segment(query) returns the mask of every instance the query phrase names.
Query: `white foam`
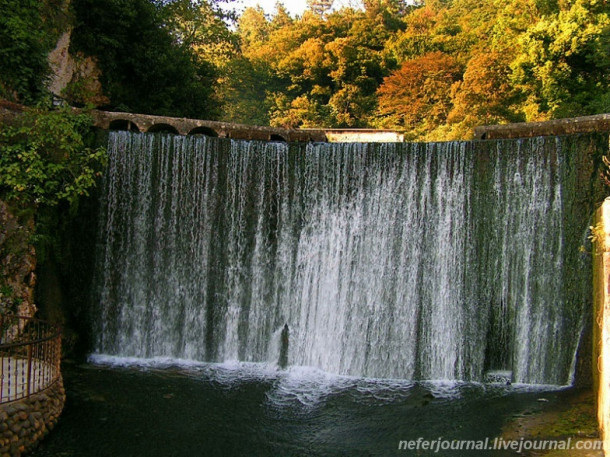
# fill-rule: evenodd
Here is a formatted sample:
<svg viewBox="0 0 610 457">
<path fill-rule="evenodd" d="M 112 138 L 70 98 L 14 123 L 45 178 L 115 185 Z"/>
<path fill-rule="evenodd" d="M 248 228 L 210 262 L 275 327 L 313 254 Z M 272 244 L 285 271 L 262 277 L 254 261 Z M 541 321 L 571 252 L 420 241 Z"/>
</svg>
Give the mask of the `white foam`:
<svg viewBox="0 0 610 457">
<path fill-rule="evenodd" d="M 523 393 L 561 390 L 570 386 L 519 384 L 505 385 L 501 383 L 485 383 L 448 380 L 436 380 L 414 381 L 408 380 L 358 377 L 332 374 L 314 367 L 306 366 L 292 366 L 285 370 L 280 370 L 276 364 L 245 362 L 233 360 L 217 363 L 204 362 L 193 360 L 162 357 L 144 358 L 115 356 L 104 354 L 92 354 L 87 358 L 91 364 L 112 367 L 143 369 L 176 370 L 187 376 L 208 379 L 229 388 L 244 382 L 257 381 L 272 383 L 266 395 L 269 405 L 274 408 L 315 408 L 323 404 L 333 396 L 348 393 L 355 402 L 364 403 L 388 404 L 403 400 L 412 395 L 414 387 L 419 385 L 431 394 L 434 399 L 451 400 L 461 398 L 465 388 L 473 388 L 485 390 L 494 389 L 501 395 L 505 393 Z"/>
<path fill-rule="evenodd" d="M 161 368 L 180 367 L 184 368 L 193 367 L 201 367 L 209 364 L 204 362 L 192 360 L 166 357 L 157 357 L 149 358 L 129 357 L 117 356 L 105 354 L 90 354 L 88 357 L 88 361 L 93 364 L 117 367 L 129 367 L 152 368 Z"/>
</svg>

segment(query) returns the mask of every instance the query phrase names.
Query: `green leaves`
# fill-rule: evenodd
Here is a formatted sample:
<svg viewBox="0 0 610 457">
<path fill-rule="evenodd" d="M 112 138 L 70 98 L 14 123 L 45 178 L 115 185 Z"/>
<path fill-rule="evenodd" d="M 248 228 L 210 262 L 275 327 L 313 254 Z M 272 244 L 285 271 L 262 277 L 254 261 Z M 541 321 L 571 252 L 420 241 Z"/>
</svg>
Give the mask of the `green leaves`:
<svg viewBox="0 0 610 457">
<path fill-rule="evenodd" d="M 104 93 L 110 100 L 108 108 L 115 110 L 127 110 L 140 113 L 213 119 L 217 117 L 219 104 L 214 92 L 216 77 L 214 64 L 198 56 L 194 49 L 208 40 L 208 33 L 214 34 L 225 25 L 214 13 L 208 3 L 201 1 L 191 4 L 185 1 L 169 2 L 157 2 L 150 0 L 72 0 L 72 6 L 76 19 L 71 46 L 73 50 L 96 58 L 102 73 L 101 80 Z"/>
<path fill-rule="evenodd" d="M 608 105 L 599 103 L 600 98 L 607 99 L 610 80 L 608 69 L 610 62 L 610 21 L 608 8 L 603 1 L 587 0 L 575 0 L 562 9 L 542 18 L 538 22 L 527 29 L 519 38 L 519 47 L 521 51 L 513 63 L 513 82 L 530 95 L 529 103 L 535 112 L 547 112 L 550 117 L 556 118 L 598 113 Z"/>
<path fill-rule="evenodd" d="M 85 114 L 74 114 L 68 107 L 59 111 L 30 110 L 23 115 L 16 126 L 1 126 L 0 131 L 0 194 L 6 199 L 23 206 L 55 206 L 64 201 L 73 206 L 80 196 L 87 195 L 100 175 L 107 161 L 105 149 L 101 148 L 94 149 L 86 146 L 86 138 L 92 126 L 91 118 Z"/>
<path fill-rule="evenodd" d="M 2 0 L 0 4 L 0 97 L 29 104 L 39 102 L 45 95 L 44 81 L 49 70 L 46 58 L 48 53 L 55 43 L 55 36 L 51 33 L 48 22 L 43 16 L 44 2 L 36 0 Z"/>
</svg>

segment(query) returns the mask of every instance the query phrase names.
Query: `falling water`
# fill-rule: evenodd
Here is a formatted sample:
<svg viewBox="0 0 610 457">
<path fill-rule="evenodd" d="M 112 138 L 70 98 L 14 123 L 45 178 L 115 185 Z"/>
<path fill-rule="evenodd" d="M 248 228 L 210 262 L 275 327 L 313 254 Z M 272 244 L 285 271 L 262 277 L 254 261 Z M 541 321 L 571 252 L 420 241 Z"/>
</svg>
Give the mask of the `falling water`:
<svg viewBox="0 0 610 457">
<path fill-rule="evenodd" d="M 109 140 L 110 163 L 105 180 L 97 252 L 95 331 L 97 352 L 123 356 L 180 358 L 211 361 L 278 362 L 281 354 L 290 365 L 313 366 L 332 373 L 383 378 L 481 380 L 488 370 L 510 370 L 516 382 L 567 384 L 582 323 L 582 294 L 586 294 L 586 268 L 574 267 L 581 277 L 567 277 L 566 258 L 574 258 L 565 211 L 574 205 L 571 157 L 562 139 L 414 144 L 318 144 L 298 145 L 117 132 Z"/>
</svg>

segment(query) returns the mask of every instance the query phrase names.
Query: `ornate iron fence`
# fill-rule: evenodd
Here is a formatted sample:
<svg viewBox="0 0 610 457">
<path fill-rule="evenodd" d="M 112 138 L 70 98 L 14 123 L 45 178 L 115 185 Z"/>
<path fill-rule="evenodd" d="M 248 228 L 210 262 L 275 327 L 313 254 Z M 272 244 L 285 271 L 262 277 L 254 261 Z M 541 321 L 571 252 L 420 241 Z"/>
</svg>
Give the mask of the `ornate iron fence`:
<svg viewBox="0 0 610 457">
<path fill-rule="evenodd" d="M 41 320 L 23 316 L 7 315 L 0 314 L 0 404 L 10 402 L 24 398 L 48 388 L 60 379 L 61 339 L 61 328 Z"/>
</svg>

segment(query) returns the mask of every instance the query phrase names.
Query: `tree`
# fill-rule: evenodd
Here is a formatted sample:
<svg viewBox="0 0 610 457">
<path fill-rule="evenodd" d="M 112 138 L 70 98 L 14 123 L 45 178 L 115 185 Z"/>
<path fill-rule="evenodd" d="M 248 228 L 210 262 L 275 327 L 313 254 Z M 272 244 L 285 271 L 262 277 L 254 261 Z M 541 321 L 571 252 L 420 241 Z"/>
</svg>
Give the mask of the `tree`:
<svg viewBox="0 0 610 457">
<path fill-rule="evenodd" d="M 512 65 L 513 70 L 512 81 L 528 98 L 524 107 L 528 120 L 532 120 L 589 114 L 610 109 L 610 24 L 609 11 L 605 1 L 599 2 L 595 0 L 576 0 L 567 4 L 568 8 L 544 17 L 534 25 L 528 28 L 519 38 L 519 53 Z"/>
<path fill-rule="evenodd" d="M 251 7 L 245 9 L 238 21 L 238 34 L 243 51 L 247 54 L 263 45 L 269 38 L 271 31 L 271 26 L 265 15 L 264 11 L 259 5 L 255 8 Z"/>
<path fill-rule="evenodd" d="M 175 38 L 175 29 L 170 28 L 162 8 L 148 0 L 73 0 L 72 4 L 76 19 L 72 44 L 72 49 L 97 58 L 102 74 L 101 82 L 105 93 L 111 100 L 108 108 L 152 114 L 212 118 L 217 117 L 219 102 L 214 98 L 215 72 L 212 64 L 198 58 L 190 47 L 184 46 Z"/>
<path fill-rule="evenodd" d="M 327 15 L 324 20 L 310 13 L 286 27 L 271 32 L 256 58 L 267 62 L 276 76 L 278 84 L 272 92 L 283 92 L 286 97 L 272 96 L 272 122 L 298 124 L 300 115 L 303 123 L 310 125 L 315 121 L 318 126 L 366 126 L 375 106 L 375 91 L 387 73 L 383 53 L 385 41 L 392 33 L 384 24 L 361 11 L 345 8 Z"/>
<path fill-rule="evenodd" d="M 341 127 L 363 127 L 367 126 L 370 115 L 374 111 L 376 104 L 375 96 L 365 94 L 360 86 L 353 84 L 345 84 L 342 88 L 335 92 L 330 98 L 328 104 L 330 108 L 330 114 L 333 121 L 332 126 Z"/>
<path fill-rule="evenodd" d="M 405 62 L 399 69 L 386 78 L 378 90 L 378 107 L 377 112 L 382 126 L 410 130 L 432 130 L 445 122 L 452 106 L 451 99 L 451 90 L 454 83 L 460 80 L 462 74 L 460 66 L 454 58 L 440 52 L 434 52 Z"/>
<path fill-rule="evenodd" d="M 49 69 L 47 61 L 47 53 L 52 49 L 58 36 L 55 27 L 57 20 L 56 15 L 64 12 L 64 8 L 56 2 L 33 0 L 2 0 L 0 4 L 0 97 L 28 104 L 33 104 L 40 101 L 46 94 L 45 84 Z"/>
<path fill-rule="evenodd" d="M 0 127 L 0 195 L 12 203 L 22 207 L 55 206 L 62 202 L 66 202 L 73 206 L 81 195 L 88 195 L 88 191 L 94 186 L 104 167 L 107 159 L 105 150 L 101 148 L 95 149 L 87 146 L 87 136 L 92 126 L 92 119 L 85 114 L 75 114 L 67 108 L 57 111 L 29 110 L 19 118 L 19 124 L 14 126 L 5 125 Z"/>
<path fill-rule="evenodd" d="M 300 93 L 309 91 L 317 84 L 326 84 L 329 82 L 328 77 L 329 69 L 327 68 L 325 60 L 326 56 L 324 47 L 325 43 L 319 38 L 310 38 L 303 43 L 297 48 L 278 63 L 277 68 L 278 74 L 289 79 L 291 84 L 290 89 Z"/>
<path fill-rule="evenodd" d="M 228 23 L 235 20 L 234 12 L 226 10 L 213 1 L 205 0 L 173 0 L 163 5 L 162 11 L 170 33 L 174 36 L 177 43 L 194 51 L 197 56 L 220 66 L 236 52 L 237 44 L 237 35 L 229 29 Z"/>
<path fill-rule="evenodd" d="M 388 40 L 386 45 L 388 52 L 392 55 L 394 59 L 401 63 L 406 60 L 422 56 L 427 53 L 442 50 L 442 43 L 439 42 L 438 35 L 435 31 L 437 22 L 439 21 L 440 12 L 436 10 L 430 5 L 425 5 L 412 11 L 405 20 L 406 24 L 405 30 L 400 30 Z"/>
<path fill-rule="evenodd" d="M 238 30 L 243 61 L 238 66 L 240 76 L 231 83 L 231 100 L 241 100 L 237 93 L 244 93 L 242 107 L 231 111 L 247 118 L 247 112 L 262 120 L 262 110 L 268 110 L 266 118 L 274 125 L 366 126 L 370 125 L 409 129 L 413 139 L 467 137 L 473 125 L 484 123 L 500 123 L 598 112 L 610 110 L 609 69 L 610 30 L 606 0 L 429 0 L 425 2 L 408 2 L 401 0 L 364 0 L 365 11 L 349 8 L 308 11 L 294 20 L 279 6 L 275 17 L 266 17 L 262 10 L 247 9 L 240 19 Z"/>
<path fill-rule="evenodd" d="M 519 112 L 520 93 L 512 85 L 510 79 L 511 72 L 510 65 L 512 54 L 510 50 L 498 51 L 485 49 L 473 55 L 468 63 L 462 81 L 458 81 L 453 87 L 453 107 L 447 119 L 449 124 L 456 124 L 463 123 L 468 130 L 477 125 L 485 125 L 520 121 L 524 120 Z"/>
<path fill-rule="evenodd" d="M 267 99 L 267 93 L 274 86 L 270 80 L 272 77 L 267 69 L 258 66 L 252 61 L 242 56 L 233 58 L 222 67 L 219 82 L 219 96 L 223 101 L 223 109 L 221 117 L 224 121 L 258 125 L 269 125 L 269 117 L 270 103 Z"/>
<path fill-rule="evenodd" d="M 328 117 L 325 107 L 303 95 L 297 97 L 292 100 L 284 94 L 279 93 L 275 93 L 270 96 L 272 105 L 271 110 L 271 126 L 287 128 L 296 128 L 300 127 L 309 128 L 317 127 L 317 128 L 326 126 L 325 121 Z"/>
<path fill-rule="evenodd" d="M 275 5 L 275 11 L 271 23 L 273 29 L 279 29 L 285 27 L 289 27 L 293 25 L 294 21 L 290 15 L 284 4 L 278 1 Z"/>
</svg>

